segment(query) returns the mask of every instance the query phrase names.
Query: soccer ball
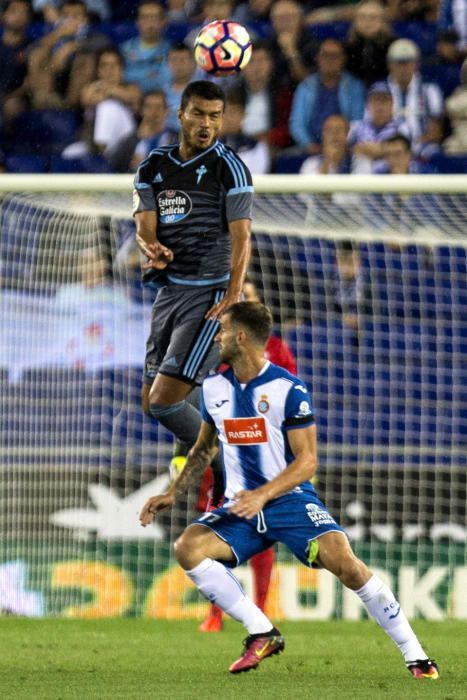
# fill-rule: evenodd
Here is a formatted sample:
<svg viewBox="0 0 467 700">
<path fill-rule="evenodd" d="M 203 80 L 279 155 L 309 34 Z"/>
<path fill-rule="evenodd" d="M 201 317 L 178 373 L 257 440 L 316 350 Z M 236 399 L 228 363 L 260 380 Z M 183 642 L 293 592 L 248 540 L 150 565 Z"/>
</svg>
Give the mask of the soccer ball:
<svg viewBox="0 0 467 700">
<path fill-rule="evenodd" d="M 246 29 L 239 23 L 228 20 L 216 20 L 204 26 L 198 34 L 195 40 L 194 56 L 198 65 L 209 74 L 216 76 L 228 76 L 240 72 L 248 63 L 251 57 L 252 51 L 251 39 Z"/>
</svg>

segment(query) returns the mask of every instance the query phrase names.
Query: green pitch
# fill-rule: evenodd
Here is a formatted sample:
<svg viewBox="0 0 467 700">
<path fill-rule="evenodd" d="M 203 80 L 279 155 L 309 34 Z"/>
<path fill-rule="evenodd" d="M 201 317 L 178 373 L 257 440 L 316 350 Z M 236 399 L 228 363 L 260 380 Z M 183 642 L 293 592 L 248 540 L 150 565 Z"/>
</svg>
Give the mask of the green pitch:
<svg viewBox="0 0 467 700">
<path fill-rule="evenodd" d="M 359 700 L 436 698 L 446 700 L 465 700 L 467 696 L 467 622 L 419 623 L 414 625 L 422 642 L 439 663 L 442 677 L 439 681 L 414 681 L 404 668 L 402 657 L 387 636 L 372 622 L 283 623 L 280 628 L 286 639 L 286 651 L 281 655 L 265 660 L 258 670 L 236 676 L 229 675 L 227 668 L 240 653 L 243 629 L 233 622 L 227 623 L 225 632 L 218 634 L 197 633 L 195 622 L 167 622 L 133 619 L 91 621 L 2 618 L 0 622 L 0 696 L 3 700 L 134 699 L 176 700 L 180 698 L 192 700 L 269 700 L 311 698 L 318 700 Z"/>
</svg>

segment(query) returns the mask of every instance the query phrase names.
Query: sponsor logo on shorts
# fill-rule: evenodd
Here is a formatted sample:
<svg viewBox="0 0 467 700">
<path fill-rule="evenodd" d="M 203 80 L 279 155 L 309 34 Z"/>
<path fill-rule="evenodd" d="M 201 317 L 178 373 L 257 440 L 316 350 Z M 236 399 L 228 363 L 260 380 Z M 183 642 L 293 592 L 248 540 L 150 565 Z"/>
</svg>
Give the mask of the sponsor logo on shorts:
<svg viewBox="0 0 467 700">
<path fill-rule="evenodd" d="M 159 217 L 159 221 L 164 224 L 168 224 L 180 221 L 190 214 L 192 207 L 192 202 L 189 196 L 185 192 L 177 190 L 165 190 L 158 194 L 157 200 Z"/>
<path fill-rule="evenodd" d="M 319 527 L 323 525 L 332 525 L 336 524 L 335 521 L 329 513 L 318 505 L 313 503 L 310 503 L 306 505 L 307 514 L 311 521 L 314 523 L 315 527 Z"/>
<path fill-rule="evenodd" d="M 264 418 L 260 417 L 252 417 L 250 418 L 224 419 L 224 431 L 228 443 L 236 445 L 253 445 L 267 442 L 267 437 L 266 424 Z"/>
</svg>

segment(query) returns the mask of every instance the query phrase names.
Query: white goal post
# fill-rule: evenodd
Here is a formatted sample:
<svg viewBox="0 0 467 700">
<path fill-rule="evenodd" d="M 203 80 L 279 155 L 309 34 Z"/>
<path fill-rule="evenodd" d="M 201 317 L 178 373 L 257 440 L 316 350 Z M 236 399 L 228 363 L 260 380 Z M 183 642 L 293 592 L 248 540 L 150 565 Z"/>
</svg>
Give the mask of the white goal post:
<svg viewBox="0 0 467 700">
<path fill-rule="evenodd" d="M 319 438 L 318 492 L 348 531 L 357 552 L 393 584 L 409 617 L 467 618 L 467 179 L 464 175 L 354 176 L 269 175 L 256 177 L 251 278 L 274 313 L 275 329 L 295 353 L 299 373 L 309 386 L 315 407 Z M 200 619 L 207 607 L 174 563 L 172 541 L 196 512 L 197 492 L 153 528 L 140 529 L 137 514 L 147 496 L 166 487 L 172 437 L 141 412 L 140 389 L 145 344 L 153 296 L 142 288 L 131 213 L 132 175 L 8 175 L 0 177 L 0 577 L 0 609 L 10 614 L 79 616 L 132 615 Z M 324 619 L 335 616 L 356 620 L 362 613 L 358 603 L 323 572 L 306 571 L 280 545 L 268 606 L 274 619 Z M 249 591 L 252 577 L 247 566 L 237 572 Z"/>
</svg>

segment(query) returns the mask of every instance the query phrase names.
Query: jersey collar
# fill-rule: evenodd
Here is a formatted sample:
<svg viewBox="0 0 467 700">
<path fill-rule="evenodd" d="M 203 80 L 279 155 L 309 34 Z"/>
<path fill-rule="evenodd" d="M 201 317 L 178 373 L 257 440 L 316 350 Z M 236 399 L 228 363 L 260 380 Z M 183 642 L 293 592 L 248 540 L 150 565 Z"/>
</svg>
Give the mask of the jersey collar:
<svg viewBox="0 0 467 700">
<path fill-rule="evenodd" d="M 193 158 L 186 161 L 183 161 L 175 157 L 174 153 L 179 151 L 179 145 L 175 148 L 168 154 L 170 159 L 178 165 L 185 167 L 190 164 L 203 157 L 210 152 L 219 145 L 219 141 L 217 139 L 212 145 L 212 146 L 207 149 Z"/>
<path fill-rule="evenodd" d="M 235 376 L 232 368 L 226 373 L 232 384 L 240 390 L 242 391 L 246 390 L 250 390 L 264 383 L 266 378 L 271 370 L 271 363 L 268 359 L 258 375 L 251 380 L 245 385 L 243 389 L 241 384 Z"/>
</svg>

